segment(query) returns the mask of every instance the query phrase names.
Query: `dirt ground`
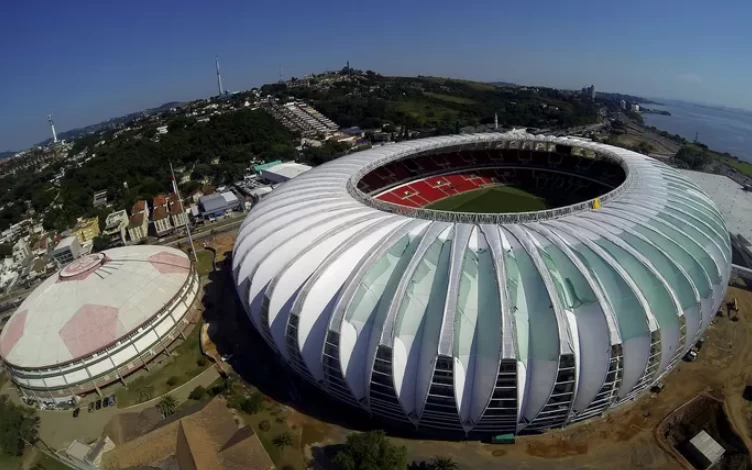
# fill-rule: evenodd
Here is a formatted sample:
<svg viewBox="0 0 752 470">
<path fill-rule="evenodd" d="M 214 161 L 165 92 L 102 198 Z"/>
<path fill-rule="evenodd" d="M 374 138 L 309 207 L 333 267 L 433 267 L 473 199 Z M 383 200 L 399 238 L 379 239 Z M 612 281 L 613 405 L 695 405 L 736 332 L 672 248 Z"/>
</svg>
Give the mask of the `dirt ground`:
<svg viewBox="0 0 752 470">
<path fill-rule="evenodd" d="M 231 254 L 233 249 L 234 244 L 238 234 L 237 231 L 227 232 L 220 233 L 201 241 L 207 243 L 208 246 L 215 249 L 217 254 L 216 261 L 218 263 L 222 262 L 227 254 Z"/>
</svg>

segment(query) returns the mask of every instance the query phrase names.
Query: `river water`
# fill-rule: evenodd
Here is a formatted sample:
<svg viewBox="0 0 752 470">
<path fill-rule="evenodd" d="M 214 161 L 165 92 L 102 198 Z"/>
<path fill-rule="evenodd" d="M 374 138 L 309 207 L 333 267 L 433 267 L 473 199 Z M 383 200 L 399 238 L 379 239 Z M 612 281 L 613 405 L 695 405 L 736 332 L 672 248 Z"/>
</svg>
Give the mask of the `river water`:
<svg viewBox="0 0 752 470">
<path fill-rule="evenodd" d="M 714 150 L 721 152 L 726 152 L 752 163 L 752 111 L 695 104 L 681 101 L 655 99 L 664 105 L 644 105 L 648 108 L 665 110 L 670 112 L 671 116 L 643 113 L 644 123 L 674 134 L 678 134 L 690 141 L 695 140 L 695 133 L 698 133 L 698 140 Z"/>
</svg>

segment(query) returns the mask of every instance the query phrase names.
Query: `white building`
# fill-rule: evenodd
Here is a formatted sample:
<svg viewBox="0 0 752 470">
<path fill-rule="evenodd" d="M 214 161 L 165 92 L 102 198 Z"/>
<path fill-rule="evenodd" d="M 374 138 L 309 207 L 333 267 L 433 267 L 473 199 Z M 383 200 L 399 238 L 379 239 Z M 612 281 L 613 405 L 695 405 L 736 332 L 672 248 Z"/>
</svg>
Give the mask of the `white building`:
<svg viewBox="0 0 752 470">
<path fill-rule="evenodd" d="M 63 239 L 57 244 L 52 253 L 52 255 L 56 262 L 58 267 L 62 267 L 70 263 L 81 256 L 81 247 L 78 238 L 75 236 L 70 236 Z"/>
<path fill-rule="evenodd" d="M 15 264 L 25 266 L 28 264 L 31 258 L 31 251 L 30 247 L 27 242 L 25 237 L 19 239 L 17 243 L 13 247 L 13 259 Z"/>
<path fill-rule="evenodd" d="M 310 170 L 313 167 L 293 162 L 286 162 L 266 168 L 261 169 L 260 174 L 262 178 L 272 183 L 283 183 L 300 175 Z"/>
<path fill-rule="evenodd" d="M 94 193 L 93 200 L 93 207 L 102 207 L 107 205 L 107 190 L 102 190 Z"/>
<path fill-rule="evenodd" d="M 461 438 L 549 430 L 598 416 L 643 394 L 670 373 L 710 326 L 724 298 L 731 273 L 732 253 L 727 225 L 707 194 L 679 171 L 642 154 L 616 147 L 566 138 L 516 132 L 434 137 L 355 153 L 316 168 L 280 186 L 250 211 L 234 244 L 232 271 L 239 297 L 253 326 L 291 370 L 338 401 L 415 432 Z M 542 186 L 558 188 L 560 199 L 535 212 L 475 213 L 430 210 L 431 202 L 493 184 L 508 184 L 534 191 Z"/>
<path fill-rule="evenodd" d="M 131 243 L 138 243 L 145 239 L 148 235 L 148 218 L 146 214 L 142 212 L 139 212 L 132 215 L 129 221 L 128 229 L 128 233 Z"/>
<path fill-rule="evenodd" d="M 171 222 L 170 217 L 167 212 L 167 210 L 164 206 L 160 206 L 155 208 L 153 216 L 154 229 L 157 237 L 161 237 L 167 235 L 173 231 L 173 226 Z"/>
<path fill-rule="evenodd" d="M 110 242 L 116 244 L 123 245 L 126 243 L 127 231 L 129 223 L 129 219 L 126 210 L 121 210 L 109 214 L 106 219 L 105 224 L 105 228 L 101 235 L 109 238 Z"/>
<path fill-rule="evenodd" d="M 0 334 L 0 356 L 12 380 L 24 396 L 32 396 L 45 401 L 66 402 L 88 393 L 101 391 L 102 387 L 125 378 L 157 357 L 183 333 L 197 313 L 192 308 L 199 289 L 199 278 L 187 255 L 179 250 L 161 246 L 144 245 L 117 248 L 83 257 L 59 271 L 41 284 L 23 301 Z"/>
</svg>

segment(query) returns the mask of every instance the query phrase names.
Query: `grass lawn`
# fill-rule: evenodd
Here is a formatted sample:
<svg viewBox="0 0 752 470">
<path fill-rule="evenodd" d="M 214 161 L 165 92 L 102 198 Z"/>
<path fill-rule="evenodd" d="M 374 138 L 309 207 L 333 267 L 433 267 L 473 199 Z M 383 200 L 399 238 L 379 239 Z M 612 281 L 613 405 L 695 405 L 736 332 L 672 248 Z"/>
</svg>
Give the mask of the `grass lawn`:
<svg viewBox="0 0 752 470">
<path fill-rule="evenodd" d="M 201 250 L 196 252 L 196 254 L 198 261 L 196 268 L 199 275 L 205 275 L 213 271 L 213 254 L 209 251 L 205 250 Z"/>
<path fill-rule="evenodd" d="M 20 457 L 9 456 L 0 452 L 0 470 L 15 470 L 21 467 L 22 458 Z"/>
<path fill-rule="evenodd" d="M 301 440 L 302 431 L 298 429 L 292 429 L 285 420 L 285 412 L 282 406 L 276 403 L 265 403 L 264 411 L 251 415 L 243 412 L 239 412 L 246 424 L 251 427 L 258 436 L 262 444 L 277 468 L 284 468 L 288 466 L 301 470 L 306 469 L 306 461 Z M 273 441 L 275 436 L 287 431 L 293 438 L 293 445 L 281 449 L 274 445 Z M 269 422 L 270 427 L 268 431 L 260 430 L 260 424 L 265 421 Z"/>
<path fill-rule="evenodd" d="M 440 200 L 427 206 L 428 209 L 463 212 L 486 213 L 511 213 L 543 210 L 548 207 L 544 199 L 518 188 L 503 186 L 489 187 L 463 193 Z"/>
<path fill-rule="evenodd" d="M 137 404 L 144 401 L 148 401 L 147 395 L 156 398 L 189 381 L 208 367 L 210 361 L 201 354 L 199 343 L 199 337 L 200 325 L 196 325 L 185 341 L 173 350 L 170 362 L 159 369 L 149 372 L 130 382 L 127 377 L 128 388 L 122 388 L 116 392 L 118 407 L 123 408 Z M 200 358 L 204 361 L 203 366 L 197 365 Z M 166 383 L 172 378 L 171 384 Z"/>
<path fill-rule="evenodd" d="M 4 372 L 0 372 L 0 389 L 2 389 L 9 380 L 9 378 L 6 372 L 2 371 Z"/>
<path fill-rule="evenodd" d="M 743 174 L 748 177 L 752 177 L 752 164 L 740 161 L 735 160 L 727 157 L 721 157 L 722 161 L 726 164 L 736 169 Z"/>
<path fill-rule="evenodd" d="M 404 101 L 398 101 L 395 109 L 411 116 L 420 122 L 424 122 L 428 120 L 447 120 L 453 122 L 458 115 L 458 112 L 450 108 L 442 106 L 432 101 L 417 99 L 417 98 Z"/>
<path fill-rule="evenodd" d="M 69 470 L 72 468 L 63 464 L 57 460 L 44 454 L 39 452 L 40 457 L 36 460 L 35 464 L 40 468 L 46 470 Z"/>
<path fill-rule="evenodd" d="M 466 104 L 475 104 L 475 101 L 471 99 L 458 96 L 447 95 L 438 93 L 426 92 L 425 95 L 430 97 L 444 101 L 453 103 Z"/>
</svg>

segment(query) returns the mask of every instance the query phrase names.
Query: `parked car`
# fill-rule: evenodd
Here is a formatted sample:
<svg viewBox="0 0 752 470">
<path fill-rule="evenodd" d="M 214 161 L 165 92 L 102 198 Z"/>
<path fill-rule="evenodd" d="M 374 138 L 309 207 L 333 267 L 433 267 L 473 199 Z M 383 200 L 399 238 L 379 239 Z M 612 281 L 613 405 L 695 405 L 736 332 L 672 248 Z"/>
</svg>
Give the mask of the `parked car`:
<svg viewBox="0 0 752 470">
<path fill-rule="evenodd" d="M 103 407 L 105 408 L 109 407 L 110 403 L 109 402 L 109 398 L 107 397 L 106 396 L 103 400 Z"/>
<path fill-rule="evenodd" d="M 73 418 L 77 418 L 79 416 L 80 412 L 80 408 L 75 408 L 75 410 L 73 412 Z"/>
<path fill-rule="evenodd" d="M 116 397 L 117 396 L 113 395 L 109 397 L 110 404 L 111 406 L 115 406 L 117 402 L 116 401 Z"/>
<path fill-rule="evenodd" d="M 102 405 L 102 400 L 97 400 L 95 406 L 96 410 L 100 410 Z"/>
</svg>

